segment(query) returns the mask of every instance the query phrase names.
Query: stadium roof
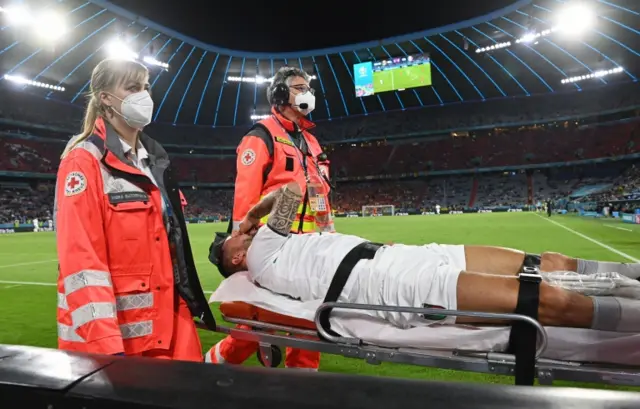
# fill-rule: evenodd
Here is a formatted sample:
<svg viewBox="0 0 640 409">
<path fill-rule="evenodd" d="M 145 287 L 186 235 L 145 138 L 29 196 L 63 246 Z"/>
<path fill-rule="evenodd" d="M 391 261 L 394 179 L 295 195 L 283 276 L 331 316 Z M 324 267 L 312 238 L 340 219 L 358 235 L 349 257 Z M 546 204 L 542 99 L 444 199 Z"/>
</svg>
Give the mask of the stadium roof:
<svg viewBox="0 0 640 409">
<path fill-rule="evenodd" d="M 331 48 L 302 51 L 276 52 L 234 50 L 222 46 L 236 43 L 224 38 L 217 44 L 208 43 L 212 37 L 204 37 L 195 30 L 189 33 L 168 27 L 116 4 L 105 0 L 34 0 L 21 2 L 30 5 L 33 15 L 23 15 L 23 30 L 4 20 L 0 29 L 0 73 L 42 84 L 64 87 L 64 91 L 30 86 L 27 90 L 48 98 L 82 107 L 91 71 L 97 62 L 106 57 L 114 39 L 119 38 L 133 53 L 149 65 L 156 109 L 156 122 L 182 125 L 221 126 L 244 126 L 252 123 L 251 116 L 268 113 L 265 95 L 266 84 L 254 79 L 270 77 L 282 65 L 299 66 L 317 78 L 312 83 L 318 99 L 312 120 L 322 120 L 392 110 L 585 89 L 622 81 L 636 81 L 640 73 L 640 3 L 636 0 L 591 0 L 586 2 L 597 16 L 595 25 L 576 38 L 556 29 L 559 12 L 570 3 L 564 0 L 518 0 L 507 6 L 464 21 L 409 34 L 396 33 L 396 37 L 354 44 L 339 44 L 335 36 L 324 42 L 314 40 L 309 44 L 333 44 Z M 355 97 L 352 64 L 428 52 L 432 63 L 433 86 L 381 93 L 363 98 Z M 58 10 L 63 16 L 69 29 L 64 36 L 49 42 L 57 34 L 36 15 L 43 10 Z M 227 17 L 238 20 L 236 36 L 250 36 L 240 23 L 243 17 Z M 621 72 L 604 76 L 598 72 L 623 66 Z M 271 21 L 288 21 L 274 11 Z M 376 25 L 372 23 L 368 32 L 375 39 Z M 265 44 L 254 46 L 254 50 L 267 49 Z M 335 22 L 313 22 L 331 27 Z M 168 63 L 168 69 L 163 69 L 158 63 Z M 45 38 L 34 36 L 38 32 L 44 32 Z M 284 46 L 274 41 L 275 50 Z M 116 1 L 125 7 L 130 1 Z M 203 8 L 204 16 L 214 13 Z M 561 82 L 575 76 L 577 81 Z M 19 89 L 27 86 L 11 84 Z"/>
</svg>

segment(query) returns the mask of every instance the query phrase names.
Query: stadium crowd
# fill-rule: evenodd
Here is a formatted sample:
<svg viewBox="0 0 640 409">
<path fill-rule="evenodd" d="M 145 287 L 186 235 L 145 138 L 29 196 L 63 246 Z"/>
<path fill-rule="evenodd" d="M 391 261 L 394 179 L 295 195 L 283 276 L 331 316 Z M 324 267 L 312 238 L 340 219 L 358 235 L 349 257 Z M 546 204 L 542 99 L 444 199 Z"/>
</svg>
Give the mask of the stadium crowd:
<svg viewBox="0 0 640 409">
<path fill-rule="evenodd" d="M 640 143 L 636 143 L 640 135 L 640 129 L 637 122 L 589 127 L 584 127 L 572 122 L 504 129 L 498 128 L 461 137 L 444 136 L 393 143 L 379 141 L 325 146 L 332 164 L 333 178 L 355 178 L 376 175 L 408 175 L 421 172 L 514 166 L 525 164 L 539 164 L 603 158 L 640 153 Z M 0 165 L 4 170 L 55 173 L 64 144 L 56 139 L 24 139 L 25 134 L 4 133 L 0 141 Z M 225 155 L 201 155 L 196 150 L 194 154 L 175 153 L 173 159 L 184 181 L 208 183 L 233 183 L 235 159 L 232 150 Z"/>
<path fill-rule="evenodd" d="M 573 199 L 577 201 L 610 201 L 635 199 L 640 185 L 640 173 L 631 158 L 640 153 L 640 123 L 636 121 L 640 99 L 635 87 L 620 88 L 615 99 L 580 98 L 576 100 L 563 95 L 556 95 L 543 105 L 538 97 L 520 100 L 518 105 L 503 100 L 471 105 L 477 110 L 467 115 L 461 115 L 469 108 L 465 105 L 401 112 L 393 112 L 319 123 L 316 132 L 331 160 L 332 177 L 339 186 L 333 195 L 333 208 L 339 212 L 360 212 L 363 205 L 393 205 L 399 209 L 431 209 L 436 206 L 459 207 L 521 206 L 544 200 L 566 197 L 582 188 L 598 185 L 598 190 Z M 47 114 L 39 110 L 40 103 L 27 94 L 16 94 L 17 99 L 34 104 L 35 109 L 21 109 L 19 103 L 0 105 L 0 171 L 37 173 L 52 179 L 58 166 L 60 154 L 73 130 L 60 128 L 64 124 L 80 122 L 80 113 L 54 104 L 47 104 Z M 188 202 L 188 217 L 222 218 L 228 215 L 232 205 L 236 136 L 229 135 L 222 148 L 199 148 L 201 134 L 194 128 L 194 134 L 184 138 L 182 147 L 173 142 L 166 145 L 178 170 Z M 50 217 L 52 198 L 51 188 L 46 184 L 7 184 L 0 181 L 0 222 L 12 222 L 17 219 Z M 587 165 L 584 160 L 607 160 L 615 157 L 627 157 L 622 162 Z M 212 133 L 208 143 L 233 130 L 208 128 Z M 148 132 L 159 139 L 163 139 L 161 125 L 152 125 Z M 515 170 L 521 165 L 545 165 L 542 170 Z M 552 167 L 548 164 L 563 165 L 574 162 L 571 166 Z M 240 136 L 247 129 L 234 129 Z M 601 91 L 588 91 L 597 97 Z"/>
</svg>

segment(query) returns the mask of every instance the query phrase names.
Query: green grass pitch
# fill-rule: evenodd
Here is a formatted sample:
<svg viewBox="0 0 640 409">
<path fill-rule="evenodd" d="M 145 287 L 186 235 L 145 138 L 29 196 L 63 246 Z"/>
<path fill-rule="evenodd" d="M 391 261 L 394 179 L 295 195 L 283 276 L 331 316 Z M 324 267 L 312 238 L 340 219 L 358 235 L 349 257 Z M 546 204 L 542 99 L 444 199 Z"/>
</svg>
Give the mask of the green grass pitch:
<svg viewBox="0 0 640 409">
<path fill-rule="evenodd" d="M 574 256 L 613 261 L 630 261 L 601 244 L 627 254 L 634 258 L 640 258 L 640 226 L 624 224 L 614 221 L 597 220 L 566 216 L 555 216 L 550 219 L 574 231 L 570 231 L 534 213 L 496 213 L 484 214 L 337 219 L 338 231 L 362 236 L 374 241 L 419 244 L 434 242 L 450 244 L 479 244 L 512 247 L 530 252 L 557 251 Z M 54 233 L 24 233 L 0 236 L 0 344 L 18 344 L 56 348 L 56 280 L 57 270 Z M 378 366 L 368 365 L 362 361 L 324 354 L 321 361 L 321 371 L 453 381 L 496 383 L 511 383 L 513 378 L 384 363 Z M 213 291 L 220 282 L 220 276 L 207 259 L 208 246 L 216 229 L 224 229 L 227 225 L 217 224 L 190 225 L 190 236 L 204 290 Z M 201 337 L 203 348 L 207 349 L 222 337 L 202 330 Z M 246 364 L 257 365 L 255 358 Z"/>
<path fill-rule="evenodd" d="M 427 86 L 431 85 L 431 64 L 420 64 L 422 65 L 412 66 L 392 71 L 394 74 L 394 85 L 396 89 L 408 89 L 416 87 Z"/>
</svg>

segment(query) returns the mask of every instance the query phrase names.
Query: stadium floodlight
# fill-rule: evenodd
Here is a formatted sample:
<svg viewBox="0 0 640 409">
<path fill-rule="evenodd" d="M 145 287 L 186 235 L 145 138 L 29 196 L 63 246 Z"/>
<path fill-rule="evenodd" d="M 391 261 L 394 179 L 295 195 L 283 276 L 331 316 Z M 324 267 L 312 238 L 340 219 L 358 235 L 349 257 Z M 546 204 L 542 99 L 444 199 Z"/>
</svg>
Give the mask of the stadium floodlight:
<svg viewBox="0 0 640 409">
<path fill-rule="evenodd" d="M 608 70 L 601 70 L 597 71 L 584 75 L 577 76 L 571 77 L 561 80 L 561 84 L 574 83 L 580 81 L 587 80 L 585 79 L 599 78 L 610 75 L 615 74 L 622 73 L 624 70 L 624 68 L 619 66 Z"/>
<path fill-rule="evenodd" d="M 51 11 L 47 11 L 37 16 L 33 21 L 33 27 L 37 35 L 46 40 L 55 40 L 63 36 L 67 31 L 67 26 L 65 20 L 58 13 Z"/>
<path fill-rule="evenodd" d="M 488 46 L 479 48 L 474 52 L 479 53 L 486 52 L 504 48 L 509 47 L 513 44 L 509 41 L 506 42 L 498 43 Z"/>
<path fill-rule="evenodd" d="M 540 32 L 529 32 L 524 35 L 516 40 L 516 43 L 531 43 L 538 39 L 549 35 L 557 30 L 557 27 L 553 27 L 555 28 L 546 29 Z"/>
<path fill-rule="evenodd" d="M 582 4 L 573 4 L 564 8 L 557 14 L 556 21 L 557 22 L 556 29 L 567 35 L 574 36 L 582 33 L 593 26 L 595 22 L 595 16 L 592 9 Z"/>
<path fill-rule="evenodd" d="M 160 61 L 150 56 L 145 56 L 143 59 L 144 62 L 150 65 L 156 66 L 160 67 L 165 70 L 168 71 L 169 67 L 169 64 L 165 62 Z"/>
<path fill-rule="evenodd" d="M 106 51 L 110 58 L 128 60 L 135 60 L 138 58 L 138 54 L 131 50 L 126 43 L 119 39 L 116 39 L 109 42 L 106 46 Z"/>
<path fill-rule="evenodd" d="M 269 78 L 267 78 L 257 75 L 259 76 L 251 77 L 231 76 L 227 77 L 227 81 L 232 82 L 240 82 L 255 83 L 260 84 L 269 83 L 273 82 L 273 77 Z M 309 79 L 313 80 L 317 79 L 316 75 L 311 75 Z"/>
<path fill-rule="evenodd" d="M 259 115 L 254 114 L 252 115 L 251 116 L 251 120 L 257 121 L 258 120 L 266 119 L 267 118 L 271 116 L 269 114 Z"/>
<path fill-rule="evenodd" d="M 54 91 L 58 91 L 62 92 L 65 91 L 65 88 L 60 86 L 56 85 L 49 84 L 38 81 L 29 80 L 24 77 L 20 76 L 5 74 L 4 79 L 14 83 L 42 88 L 47 89 Z"/>
<path fill-rule="evenodd" d="M 4 8 L 0 7 L 0 11 L 6 16 L 8 25 L 10 26 L 19 27 L 27 25 L 31 22 L 31 17 L 29 9 L 27 7 L 20 5 L 14 5 Z"/>
</svg>

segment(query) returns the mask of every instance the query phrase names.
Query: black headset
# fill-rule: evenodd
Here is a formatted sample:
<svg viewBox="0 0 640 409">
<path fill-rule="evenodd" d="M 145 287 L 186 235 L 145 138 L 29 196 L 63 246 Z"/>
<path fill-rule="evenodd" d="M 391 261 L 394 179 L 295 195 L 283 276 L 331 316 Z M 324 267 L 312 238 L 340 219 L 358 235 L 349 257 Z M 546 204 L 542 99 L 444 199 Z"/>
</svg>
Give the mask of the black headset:
<svg viewBox="0 0 640 409">
<path fill-rule="evenodd" d="M 280 106 L 289 104 L 289 99 L 290 91 L 289 87 L 286 83 L 287 78 L 296 75 L 296 70 L 292 69 L 289 69 L 282 74 L 282 79 L 276 84 L 270 85 L 270 94 L 271 96 L 269 102 L 271 105 L 275 105 Z"/>
<path fill-rule="evenodd" d="M 289 103 L 289 99 L 290 91 L 288 87 L 285 82 L 281 82 L 272 87 L 270 104 L 278 106 L 286 105 Z"/>
</svg>

